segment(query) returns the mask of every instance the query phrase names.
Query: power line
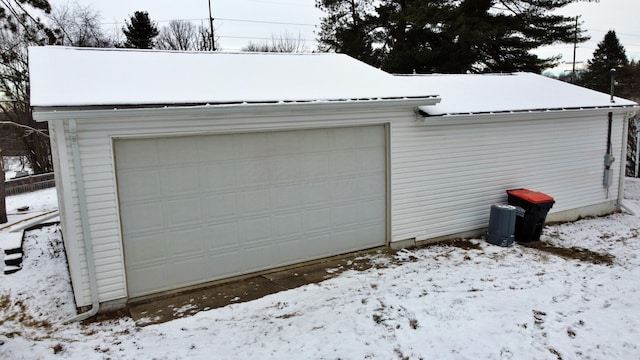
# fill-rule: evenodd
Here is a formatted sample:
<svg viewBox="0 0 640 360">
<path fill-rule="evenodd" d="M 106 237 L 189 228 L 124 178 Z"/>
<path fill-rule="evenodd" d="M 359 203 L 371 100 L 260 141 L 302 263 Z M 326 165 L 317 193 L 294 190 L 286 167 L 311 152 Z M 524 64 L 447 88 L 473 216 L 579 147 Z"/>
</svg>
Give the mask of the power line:
<svg viewBox="0 0 640 360">
<path fill-rule="evenodd" d="M 302 26 L 315 27 L 317 24 L 299 23 L 285 22 L 281 22 L 261 20 L 240 19 L 228 18 L 215 18 L 212 20 L 217 21 L 242 22 L 249 23 L 269 24 L 276 25 L 281 25 Z M 161 20 L 153 20 L 154 22 L 159 23 L 167 23 L 173 21 L 186 21 L 190 22 L 195 21 L 209 21 L 209 18 L 191 18 L 189 19 L 183 19 Z M 127 23 L 125 21 L 113 22 L 102 23 L 99 25 L 118 25 Z"/>
<path fill-rule="evenodd" d="M 216 18 L 216 20 L 228 21 L 235 22 L 239 22 L 258 23 L 269 24 L 284 25 L 303 26 L 307 26 L 314 27 L 317 25 L 313 24 L 301 23 L 279 22 L 255 20 L 237 19 L 223 18 Z"/>
<path fill-rule="evenodd" d="M 622 35 L 634 37 L 639 37 L 640 39 L 640 35 L 637 34 L 623 33 L 613 30 L 616 32 L 616 35 Z M 592 29 L 587 29 L 585 30 L 592 31 L 607 33 L 610 30 Z"/>
<path fill-rule="evenodd" d="M 220 35 L 219 38 L 239 39 L 258 40 L 273 40 L 273 38 L 262 37 L 258 37 L 236 36 L 228 36 Z M 314 40 L 303 38 L 286 38 L 282 39 L 282 40 L 287 41 L 295 41 L 312 42 L 316 42 L 316 40 Z M 276 40 L 281 40 L 279 36 Z"/>
</svg>

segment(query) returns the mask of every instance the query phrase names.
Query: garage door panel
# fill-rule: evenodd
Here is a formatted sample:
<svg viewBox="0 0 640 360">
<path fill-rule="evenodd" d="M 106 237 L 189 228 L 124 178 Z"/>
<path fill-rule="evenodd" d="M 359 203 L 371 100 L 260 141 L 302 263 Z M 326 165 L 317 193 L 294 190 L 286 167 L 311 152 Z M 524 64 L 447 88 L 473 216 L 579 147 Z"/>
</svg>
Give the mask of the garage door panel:
<svg viewBox="0 0 640 360">
<path fill-rule="evenodd" d="M 331 204 L 333 197 L 331 189 L 332 189 L 332 182 L 329 180 L 326 181 L 318 182 L 307 184 L 306 183 L 305 190 L 302 195 L 302 200 L 305 208 L 312 207 L 323 206 L 327 206 Z"/>
<path fill-rule="evenodd" d="M 272 217 L 272 227 L 273 235 L 278 237 L 293 236 L 303 236 L 302 227 L 302 215 L 298 212 L 288 214 L 276 215 Z"/>
<path fill-rule="evenodd" d="M 380 174 L 373 174 L 369 175 L 363 176 L 359 178 L 358 193 L 358 198 L 373 198 L 378 199 L 380 196 L 380 189 L 384 188 L 385 182 L 385 178 Z"/>
<path fill-rule="evenodd" d="M 252 159 L 258 156 L 265 156 L 265 154 L 268 154 L 267 133 L 251 133 L 249 134 L 233 135 L 234 137 L 237 152 L 236 154 L 238 158 L 243 159 Z"/>
<path fill-rule="evenodd" d="M 215 267 L 219 278 L 231 277 L 243 272 L 243 263 L 242 252 L 239 250 L 223 250 L 210 253 L 207 253 L 207 262 L 208 272 L 211 272 L 211 267 Z"/>
<path fill-rule="evenodd" d="M 269 160 L 269 168 L 270 184 L 276 185 L 278 184 L 296 182 L 301 180 L 301 170 L 300 159 L 296 156 L 290 156 L 288 157 L 283 157 L 273 158 Z"/>
<path fill-rule="evenodd" d="M 164 263 L 142 268 L 131 267 L 127 269 L 127 280 L 137 285 L 137 292 L 147 294 L 167 290 L 169 290 L 168 275 L 169 270 Z"/>
<path fill-rule="evenodd" d="M 339 152 L 331 154 L 330 165 L 330 173 L 338 175 L 349 175 L 357 173 L 359 168 L 358 157 L 357 153 L 353 151 L 346 152 Z"/>
<path fill-rule="evenodd" d="M 247 248 L 242 252 L 244 256 L 241 261 L 247 264 L 250 272 L 262 270 L 268 268 L 273 267 L 273 264 L 285 264 L 299 261 L 300 257 L 299 244 L 295 239 L 287 242 L 271 243 L 265 243 L 260 245 Z"/>
<path fill-rule="evenodd" d="M 178 226 L 199 225 L 202 221 L 202 211 L 199 197 L 190 197 L 186 198 L 167 199 L 164 208 L 164 221 L 169 223 L 172 226 Z"/>
<path fill-rule="evenodd" d="M 304 229 L 310 232 L 318 231 L 323 232 L 330 232 L 332 225 L 333 227 L 332 216 L 332 209 L 328 209 L 323 207 L 318 209 L 306 209 L 303 215 L 303 220 L 302 218 Z"/>
<path fill-rule="evenodd" d="M 329 154 L 321 154 L 319 155 L 310 155 L 304 157 L 304 160 L 301 165 L 301 178 L 305 180 L 313 180 L 325 178 L 330 174 L 329 170 L 330 162 Z"/>
<path fill-rule="evenodd" d="M 237 185 L 236 176 L 236 164 L 232 161 L 224 161 L 224 162 L 209 164 L 203 164 L 201 167 L 201 182 L 206 189 L 217 189 L 221 190 L 232 189 Z"/>
<path fill-rule="evenodd" d="M 269 163 L 263 160 L 242 160 L 244 161 L 239 161 L 235 167 L 236 179 L 236 185 L 245 186 L 265 186 L 269 184 Z"/>
<path fill-rule="evenodd" d="M 176 195 L 199 193 L 200 186 L 199 184 L 201 177 L 199 165 L 192 165 L 188 166 L 182 166 L 164 167 L 160 175 L 161 192 Z"/>
<path fill-rule="evenodd" d="M 331 186 L 331 190 L 332 198 L 337 200 L 341 202 L 346 201 L 352 201 L 357 199 L 360 192 L 359 187 L 361 184 L 360 178 L 347 178 L 345 179 L 339 179 L 332 182 Z"/>
<path fill-rule="evenodd" d="M 196 158 L 200 161 L 236 160 L 234 144 L 234 136 L 219 137 L 221 136 L 214 137 L 210 136 L 200 136 L 193 139 L 191 139 L 197 143 L 198 152 Z"/>
<path fill-rule="evenodd" d="M 239 230 L 240 238 L 245 246 L 253 246 L 255 243 L 260 242 L 268 241 L 271 236 L 270 218 L 260 217 L 255 218 L 243 219 L 239 221 Z"/>
<path fill-rule="evenodd" d="M 130 256 L 136 259 L 138 264 L 141 264 L 164 261 L 166 260 L 167 249 L 165 247 L 164 234 L 152 234 L 150 235 L 133 237 L 129 243 L 127 256 Z"/>
<path fill-rule="evenodd" d="M 236 217 L 238 213 L 237 208 L 237 194 L 233 191 L 228 193 L 223 193 L 208 195 L 204 196 L 204 202 L 203 206 L 204 210 L 204 217 L 207 222 L 215 222 Z"/>
<path fill-rule="evenodd" d="M 301 153 L 308 153 L 313 154 L 331 149 L 329 130 L 323 130 L 317 130 L 313 132 L 304 132 L 300 133 L 300 147 Z"/>
<path fill-rule="evenodd" d="M 348 203 L 341 205 L 335 207 L 332 212 L 332 222 L 336 227 L 345 226 L 351 227 L 357 225 L 358 219 L 358 213 L 357 215 L 358 208 L 357 204 Z"/>
<path fill-rule="evenodd" d="M 305 239 L 304 247 L 305 251 L 309 251 L 315 253 L 320 255 L 318 256 L 329 256 L 334 255 L 331 249 L 338 247 L 344 247 L 343 240 L 335 237 L 333 233 L 321 233 L 308 234 Z"/>
<path fill-rule="evenodd" d="M 265 269 L 385 244 L 386 235 L 386 189 L 385 132 L 382 126 L 365 127 L 183 137 L 162 139 L 120 140 L 115 141 L 116 163 L 129 295 L 133 297 Z M 135 157 L 136 161 L 123 161 L 123 167 L 118 159 L 128 159 L 131 150 L 145 155 Z M 145 161 L 145 156 L 159 156 L 163 158 L 155 166 Z"/>
<path fill-rule="evenodd" d="M 206 251 L 215 251 L 218 249 L 222 249 L 231 247 L 236 248 L 240 248 L 242 245 L 239 240 L 239 231 L 237 221 L 226 223 L 217 223 L 213 225 L 207 225 L 205 228 L 205 233 L 203 234 L 205 241 Z"/>
<path fill-rule="evenodd" d="M 143 167 L 157 167 L 160 163 L 160 153 L 158 147 L 158 143 L 156 139 L 140 139 L 133 142 L 119 142 L 117 156 L 116 160 L 118 165 L 118 170 L 139 169 Z"/>
<path fill-rule="evenodd" d="M 380 131 L 380 128 L 371 126 L 372 127 L 365 127 L 359 128 L 356 137 L 356 142 L 357 148 L 368 148 L 373 147 L 384 146 L 386 139 L 385 137 L 386 135 L 384 131 Z"/>
<path fill-rule="evenodd" d="M 125 234 L 142 234 L 156 231 L 163 228 L 164 222 L 162 204 L 159 200 L 154 202 L 142 203 L 131 203 L 121 209 L 122 226 Z"/>
<path fill-rule="evenodd" d="M 339 150 L 351 150 L 357 147 L 357 132 L 362 130 L 360 129 L 358 130 L 354 128 L 345 128 L 341 129 L 332 129 L 330 135 L 332 148 Z"/>
<path fill-rule="evenodd" d="M 207 271 L 208 265 L 203 255 L 198 257 L 183 258 L 172 262 L 167 273 L 167 280 L 169 287 L 173 288 L 192 285 L 199 283 L 203 276 L 205 276 Z"/>
<path fill-rule="evenodd" d="M 268 155 L 285 155 L 298 154 L 300 151 L 300 137 L 298 133 L 290 131 L 288 132 L 276 132 L 267 134 L 268 148 Z"/>
<path fill-rule="evenodd" d="M 200 228 L 189 228 L 185 229 L 181 229 L 178 231 L 167 232 L 168 249 L 171 256 L 177 259 L 181 257 L 193 257 L 191 256 L 201 257 L 205 250 L 204 245 L 204 237 Z"/>
<path fill-rule="evenodd" d="M 358 170 L 361 172 L 379 172 L 385 168 L 385 158 L 380 156 L 380 148 L 368 148 L 366 149 L 358 150 L 357 153 Z"/>
<path fill-rule="evenodd" d="M 238 211 L 243 214 L 252 215 L 269 213 L 270 207 L 270 196 L 269 189 L 257 189 L 253 190 L 248 190 L 241 192 L 238 196 L 238 205 Z"/>
<path fill-rule="evenodd" d="M 359 223 L 365 223 L 365 222 L 369 224 L 374 223 L 382 223 L 381 218 L 384 214 L 384 210 L 379 208 L 378 204 L 378 200 L 371 200 L 369 201 L 362 201 L 358 203 L 358 211 L 357 211 Z"/>
<path fill-rule="evenodd" d="M 341 245 L 347 247 L 348 247 L 348 251 L 355 251 L 361 249 L 365 247 L 370 243 L 370 239 L 378 237 L 381 231 L 384 232 L 384 226 L 379 226 L 371 225 L 364 228 L 360 231 L 357 231 L 353 229 L 348 229 L 337 231 L 334 238 L 331 241 L 335 243 L 337 241 L 335 239 L 350 239 L 350 241 L 341 243 L 336 243 L 335 246 Z"/>
<path fill-rule="evenodd" d="M 133 201 L 149 199 L 154 199 L 161 190 L 160 180 L 161 178 L 159 169 L 138 169 L 137 171 L 133 170 L 121 170 L 120 175 L 126 178 L 127 182 L 122 182 L 118 184 L 118 190 L 121 197 Z"/>
<path fill-rule="evenodd" d="M 160 159 L 160 164 L 165 166 L 180 165 L 187 163 L 196 163 L 199 159 L 193 155 L 197 153 L 197 142 L 191 138 L 185 137 L 176 137 L 172 138 L 164 138 L 159 140 L 157 147 Z"/>
<path fill-rule="evenodd" d="M 283 210 L 294 209 L 299 209 L 302 203 L 302 185 L 295 184 L 293 185 L 278 186 L 270 189 L 270 201 L 273 207 L 279 209 Z"/>
</svg>

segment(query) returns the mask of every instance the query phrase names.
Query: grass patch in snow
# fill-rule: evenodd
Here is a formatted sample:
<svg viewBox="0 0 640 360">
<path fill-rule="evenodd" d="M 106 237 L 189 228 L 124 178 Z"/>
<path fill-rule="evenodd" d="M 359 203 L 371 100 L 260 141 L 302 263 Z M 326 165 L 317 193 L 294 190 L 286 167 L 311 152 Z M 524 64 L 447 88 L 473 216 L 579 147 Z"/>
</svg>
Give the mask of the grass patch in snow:
<svg viewBox="0 0 640 360">
<path fill-rule="evenodd" d="M 561 247 L 542 241 L 536 241 L 532 242 L 523 242 L 518 244 L 520 245 L 529 248 L 538 250 L 567 259 L 572 259 L 595 264 L 611 266 L 615 258 L 613 255 L 606 253 L 603 254 L 583 248 L 577 247 Z"/>
</svg>

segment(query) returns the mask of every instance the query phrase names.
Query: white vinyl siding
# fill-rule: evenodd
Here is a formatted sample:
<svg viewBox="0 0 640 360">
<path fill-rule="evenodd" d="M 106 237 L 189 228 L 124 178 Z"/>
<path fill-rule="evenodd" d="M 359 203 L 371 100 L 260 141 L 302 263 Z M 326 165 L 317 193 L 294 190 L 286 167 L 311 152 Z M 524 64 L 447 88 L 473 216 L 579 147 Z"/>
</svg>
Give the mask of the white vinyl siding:
<svg viewBox="0 0 640 360">
<path fill-rule="evenodd" d="M 556 202 L 550 213 L 613 201 L 617 199 L 623 121 L 618 116 L 613 124 L 612 134 L 613 152 L 617 159 L 613 169 L 614 179 L 608 193 L 602 183 L 608 123 L 606 116 L 551 119 L 534 114 L 528 119 L 488 123 L 490 116 L 479 117 L 469 124 L 446 125 L 447 119 L 438 119 L 438 124 L 429 123 L 429 117 L 422 123 L 406 121 L 393 123 L 391 136 L 392 218 L 392 241 L 411 239 L 423 240 L 487 227 L 490 204 L 506 202 L 506 189 L 527 188 L 552 195 Z"/>
</svg>

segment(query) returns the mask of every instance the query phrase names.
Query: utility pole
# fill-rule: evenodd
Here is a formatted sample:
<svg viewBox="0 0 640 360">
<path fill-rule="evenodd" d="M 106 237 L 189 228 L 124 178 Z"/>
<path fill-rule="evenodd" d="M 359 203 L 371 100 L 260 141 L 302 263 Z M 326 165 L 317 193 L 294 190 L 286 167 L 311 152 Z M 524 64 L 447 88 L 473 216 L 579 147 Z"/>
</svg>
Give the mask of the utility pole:
<svg viewBox="0 0 640 360">
<path fill-rule="evenodd" d="M 212 51 L 215 51 L 216 50 L 215 46 L 214 33 L 213 20 L 211 6 L 211 0 L 208 0 L 209 12 L 210 31 L 211 39 L 210 38 L 211 43 L 211 47 Z"/>
<path fill-rule="evenodd" d="M 573 57 L 571 79 L 571 83 L 575 83 L 576 79 L 576 53 L 578 38 L 578 20 L 580 16 L 579 14 L 577 17 L 576 15 L 575 30 L 575 34 L 573 52 Z"/>
</svg>

